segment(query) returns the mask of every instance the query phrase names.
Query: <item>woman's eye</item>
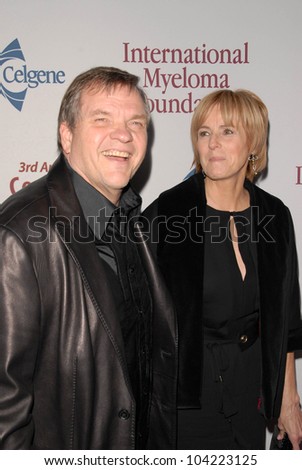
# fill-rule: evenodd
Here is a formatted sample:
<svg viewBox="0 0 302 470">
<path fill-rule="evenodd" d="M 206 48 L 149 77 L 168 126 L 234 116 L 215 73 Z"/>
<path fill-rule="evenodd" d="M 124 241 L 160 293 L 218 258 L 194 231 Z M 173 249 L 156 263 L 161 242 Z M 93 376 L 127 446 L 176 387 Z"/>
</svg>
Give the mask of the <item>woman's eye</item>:
<svg viewBox="0 0 302 470">
<path fill-rule="evenodd" d="M 228 128 L 227 127 L 224 131 L 225 136 L 226 135 L 230 135 L 234 133 L 232 129 Z"/>
<path fill-rule="evenodd" d="M 200 130 L 198 134 L 199 137 L 204 137 L 209 135 L 209 132 L 205 130 Z"/>
</svg>

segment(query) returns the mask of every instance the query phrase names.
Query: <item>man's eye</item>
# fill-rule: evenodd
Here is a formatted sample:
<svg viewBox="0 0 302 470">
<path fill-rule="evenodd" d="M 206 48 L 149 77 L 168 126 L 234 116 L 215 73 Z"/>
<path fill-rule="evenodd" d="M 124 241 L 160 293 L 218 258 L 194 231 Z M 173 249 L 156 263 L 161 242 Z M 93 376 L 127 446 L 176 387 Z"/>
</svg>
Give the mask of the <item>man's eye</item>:
<svg viewBox="0 0 302 470">
<path fill-rule="evenodd" d="M 136 121 L 131 121 L 130 124 L 131 127 L 136 128 L 144 128 L 145 126 L 145 122 L 141 121 L 138 121 L 134 120 Z"/>
</svg>

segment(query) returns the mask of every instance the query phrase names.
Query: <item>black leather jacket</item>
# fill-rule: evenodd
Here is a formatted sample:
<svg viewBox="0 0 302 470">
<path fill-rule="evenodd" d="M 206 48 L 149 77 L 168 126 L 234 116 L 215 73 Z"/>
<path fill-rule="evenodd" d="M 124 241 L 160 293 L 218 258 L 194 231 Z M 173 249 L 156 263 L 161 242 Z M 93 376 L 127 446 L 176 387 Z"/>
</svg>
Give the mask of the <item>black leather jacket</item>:
<svg viewBox="0 0 302 470">
<path fill-rule="evenodd" d="M 136 406 L 130 385 L 118 316 L 115 311 L 114 294 L 106 283 L 102 264 L 96 255 L 94 243 L 82 243 L 80 233 L 87 233 L 87 226 L 73 188 L 64 160 L 61 155 L 47 175 L 17 193 L 1 205 L 0 232 L 1 244 L 0 267 L 0 449 L 134 449 Z M 160 275 L 145 244 L 138 243 L 153 297 L 153 389 L 150 393 L 149 437 L 148 449 L 168 449 L 175 447 L 176 341 L 176 330 L 169 296 L 161 281 Z"/>
</svg>

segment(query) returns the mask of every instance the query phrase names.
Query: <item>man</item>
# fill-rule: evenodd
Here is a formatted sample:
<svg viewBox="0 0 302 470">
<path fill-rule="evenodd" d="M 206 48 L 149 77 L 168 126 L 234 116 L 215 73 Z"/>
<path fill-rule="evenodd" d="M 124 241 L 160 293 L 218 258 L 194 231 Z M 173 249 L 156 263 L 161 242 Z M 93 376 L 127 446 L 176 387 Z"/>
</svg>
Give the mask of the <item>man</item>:
<svg viewBox="0 0 302 470">
<path fill-rule="evenodd" d="M 61 154 L 47 175 L 12 196 L 1 205 L 0 226 L 1 250 L 0 259 L 0 449 L 108 449 L 173 448 L 175 436 L 175 349 L 173 316 L 167 294 L 139 231 L 134 225 L 142 200 L 130 187 L 129 182 L 143 161 L 147 145 L 148 107 L 145 95 L 138 85 L 138 78 L 117 68 L 96 67 L 75 78 L 63 97 L 58 122 L 58 142 Z M 152 339 L 151 320 L 156 333 Z"/>
</svg>

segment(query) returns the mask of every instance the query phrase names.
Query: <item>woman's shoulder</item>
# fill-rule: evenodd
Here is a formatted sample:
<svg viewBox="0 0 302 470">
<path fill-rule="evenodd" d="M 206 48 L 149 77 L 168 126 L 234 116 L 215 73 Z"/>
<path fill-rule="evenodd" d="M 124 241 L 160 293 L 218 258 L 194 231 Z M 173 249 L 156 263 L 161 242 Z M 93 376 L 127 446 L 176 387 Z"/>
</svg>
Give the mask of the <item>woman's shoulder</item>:
<svg viewBox="0 0 302 470">
<path fill-rule="evenodd" d="M 247 181 L 247 186 L 252 194 L 252 204 L 274 209 L 275 210 L 279 210 L 284 211 L 288 210 L 284 202 L 280 198 L 273 194 L 267 191 L 255 184 Z"/>
<path fill-rule="evenodd" d="M 182 181 L 176 185 L 162 192 L 159 196 L 158 200 L 167 199 L 174 199 L 175 197 L 179 197 L 183 198 L 185 192 L 185 197 L 189 196 L 190 194 L 194 195 L 197 193 L 199 194 L 201 189 L 202 191 L 204 187 L 204 176 L 200 173 L 196 173 Z"/>
</svg>

